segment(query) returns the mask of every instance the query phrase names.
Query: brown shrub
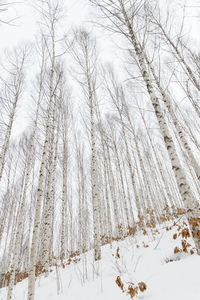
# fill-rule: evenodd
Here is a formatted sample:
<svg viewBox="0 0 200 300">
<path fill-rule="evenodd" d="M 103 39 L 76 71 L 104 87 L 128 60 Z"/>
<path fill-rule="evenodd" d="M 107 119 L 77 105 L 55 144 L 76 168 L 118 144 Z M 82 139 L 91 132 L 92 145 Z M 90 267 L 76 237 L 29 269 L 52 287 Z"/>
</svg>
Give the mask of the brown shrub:
<svg viewBox="0 0 200 300">
<path fill-rule="evenodd" d="M 116 282 L 116 283 L 123 292 L 124 292 L 124 285 L 121 280 L 120 276 L 117 276 L 117 278 L 115 282 Z"/>
<path fill-rule="evenodd" d="M 139 282 L 138 285 L 141 292 L 143 292 L 147 289 L 147 285 L 143 282 Z"/>
<path fill-rule="evenodd" d="M 134 289 L 133 285 L 129 285 L 128 288 L 128 292 L 127 292 L 131 297 L 132 298 L 138 294 L 138 287 L 135 287 Z"/>
<path fill-rule="evenodd" d="M 115 256 L 118 260 L 120 258 L 119 249 L 119 247 L 118 247 L 116 252 L 116 256 Z"/>
<path fill-rule="evenodd" d="M 188 228 L 184 228 L 181 232 L 182 238 L 186 238 L 186 240 L 189 236 L 190 238 L 190 233 Z"/>
<path fill-rule="evenodd" d="M 176 254 L 182 252 L 182 250 L 177 247 L 175 247 L 174 250 L 174 254 Z"/>
</svg>

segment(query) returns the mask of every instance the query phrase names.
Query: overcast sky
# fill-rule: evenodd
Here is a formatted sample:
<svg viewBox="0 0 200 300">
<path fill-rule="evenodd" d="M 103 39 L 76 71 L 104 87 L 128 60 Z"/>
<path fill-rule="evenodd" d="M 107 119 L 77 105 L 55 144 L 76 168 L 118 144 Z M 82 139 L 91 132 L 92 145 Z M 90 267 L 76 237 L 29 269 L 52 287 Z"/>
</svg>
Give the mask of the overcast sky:
<svg viewBox="0 0 200 300">
<path fill-rule="evenodd" d="M 1 49 L 8 46 L 12 45 L 16 45 L 19 41 L 26 40 L 33 40 L 35 32 L 36 32 L 37 26 L 34 8 L 36 1 L 32 0 L 25 0 L 20 3 L 12 4 L 9 8 L 7 12 L 1 14 L 1 19 L 6 20 L 11 19 L 15 17 L 20 17 L 12 23 L 16 26 L 7 26 L 2 23 L 0 27 L 1 39 Z M 89 6 L 87 0 L 67 0 L 65 4 L 66 8 L 66 14 L 69 24 L 74 25 L 79 25 L 88 19 L 89 11 Z M 14 0 L 10 2 L 15 2 Z"/>
<path fill-rule="evenodd" d="M 35 15 L 33 6 L 37 3 L 33 0 L 25 0 L 21 2 L 12 5 L 6 13 L 4 12 L 0 14 L 2 20 L 10 19 L 16 17 L 20 17 L 13 23 L 17 26 L 8 26 L 1 23 L 0 26 L 1 44 L 0 48 L 3 49 L 3 48 L 15 45 L 19 42 L 26 40 L 33 40 L 35 32 L 37 27 Z M 67 21 L 69 26 L 77 26 L 88 23 L 92 9 L 91 8 L 88 0 L 67 0 L 63 2 L 67 9 L 65 13 Z M 200 17 L 200 0 L 186 0 L 186 7 L 187 25 L 191 26 L 192 23 L 191 35 L 199 39 Z M 177 16 L 179 16 L 179 12 L 183 6 L 184 0 L 159 0 L 161 4 L 164 8 L 169 5 L 174 13 L 177 13 Z M 1 2 L 6 3 L 6 1 L 0 1 Z M 177 4 L 178 4 L 180 8 L 179 10 Z M 11 3 L 16 1 L 10 1 Z"/>
<path fill-rule="evenodd" d="M 5 21 L 17 17 L 19 18 L 13 21 L 13 26 L 10 26 L 0 23 L 0 34 L 1 38 L 0 47 L 0 55 L 5 48 L 12 48 L 24 42 L 30 41 L 34 41 L 38 28 L 37 19 L 34 8 L 37 1 L 33 0 L 25 0 L 21 2 L 11 5 L 8 11 L 0 14 L 0 19 Z M 69 27 L 85 25 L 95 32 L 100 45 L 100 52 L 104 54 L 100 56 L 106 61 L 115 61 L 115 65 L 120 61 L 117 48 L 108 35 L 98 32 L 98 30 L 93 30 L 93 27 L 89 21 L 93 10 L 90 5 L 88 0 L 64 0 L 64 4 L 67 10 L 63 13 L 66 15 L 66 28 L 63 28 L 63 33 L 71 28 Z M 200 0 L 186 0 L 186 18 L 185 27 L 193 38 L 199 50 L 200 35 L 199 33 L 200 25 Z M 184 0 L 159 0 L 164 11 L 165 11 L 168 4 L 170 8 L 177 17 L 177 21 L 181 20 L 180 13 L 182 10 Z M 0 3 L 6 3 L 6 1 L 0 1 Z M 14 1 L 7 1 L 13 4 Z M 199 2 L 199 8 L 197 7 Z"/>
</svg>

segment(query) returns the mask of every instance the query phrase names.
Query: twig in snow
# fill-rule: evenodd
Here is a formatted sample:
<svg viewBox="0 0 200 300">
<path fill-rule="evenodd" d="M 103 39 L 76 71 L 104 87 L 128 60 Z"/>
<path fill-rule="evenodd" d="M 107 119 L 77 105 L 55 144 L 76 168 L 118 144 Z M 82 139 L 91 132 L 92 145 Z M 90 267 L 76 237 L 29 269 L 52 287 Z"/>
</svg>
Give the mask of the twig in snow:
<svg viewBox="0 0 200 300">
<path fill-rule="evenodd" d="M 137 260 L 134 270 L 135 273 L 137 267 L 139 263 L 139 261 L 141 257 L 141 255 L 140 255 Z"/>
<path fill-rule="evenodd" d="M 165 232 L 164 230 L 157 244 L 154 249 L 155 251 L 158 246 Z"/>
</svg>

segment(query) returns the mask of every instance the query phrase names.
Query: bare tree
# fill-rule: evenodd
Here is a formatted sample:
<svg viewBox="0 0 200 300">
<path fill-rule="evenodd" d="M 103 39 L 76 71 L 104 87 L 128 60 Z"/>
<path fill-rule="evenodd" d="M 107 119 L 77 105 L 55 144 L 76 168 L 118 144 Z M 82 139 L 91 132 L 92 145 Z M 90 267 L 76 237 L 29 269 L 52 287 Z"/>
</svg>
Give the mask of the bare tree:
<svg viewBox="0 0 200 300">
<path fill-rule="evenodd" d="M 17 2 L 1 3 L 0 4 L 0 14 L 2 14 L 8 11 L 11 6 L 13 5 L 22 3 L 23 2 L 19 2 L 15 1 Z M 4 24 L 5 25 L 9 25 L 14 26 L 14 21 L 18 19 L 20 17 L 13 17 L 15 18 L 11 18 L 7 20 L 5 20 L 2 18 L 0 18 L 0 23 Z"/>
<path fill-rule="evenodd" d="M 145 48 L 140 46 L 143 42 L 144 44 L 148 38 L 147 31 L 148 33 L 148 22 L 140 25 L 142 19 L 141 17 L 145 2 L 141 1 L 128 1 L 118 0 L 114 2 L 112 1 L 103 1 L 92 0 L 90 1 L 99 8 L 107 22 L 102 25 L 112 32 L 119 33 L 126 38 L 132 51 L 134 51 L 135 56 L 139 70 L 144 82 L 156 116 L 164 142 L 166 146 L 176 180 L 183 202 L 188 213 L 188 216 L 191 220 L 199 215 L 199 203 L 195 198 L 191 190 L 182 166 L 171 134 L 168 127 L 158 98 L 156 95 L 154 87 L 148 67 L 145 61 Z M 197 234 L 198 226 L 195 229 L 190 223 L 190 226 L 198 253 L 200 253 L 200 241 Z M 145 33 L 144 37 L 140 36 Z M 144 20 L 147 20 L 144 15 Z"/>
<path fill-rule="evenodd" d="M 10 69 L 7 80 L 1 78 L 1 82 L 3 87 L 4 92 L 1 96 L 2 101 L 4 104 L 4 108 L 6 116 L 4 116 L 5 120 L 5 125 L 6 129 L 2 147 L 0 154 L 0 181 L 1 181 L 3 173 L 5 162 L 6 154 L 8 150 L 11 134 L 12 129 L 18 103 L 22 96 L 24 85 L 24 71 L 27 58 L 29 54 L 30 50 L 29 46 L 25 46 L 24 48 L 14 50 L 13 54 L 7 54 L 8 58 L 8 62 L 10 63 Z"/>
<path fill-rule="evenodd" d="M 40 8 L 44 23 L 46 24 L 45 33 L 44 31 L 45 41 L 48 49 L 49 61 L 49 67 L 50 69 L 48 78 L 47 105 L 47 115 L 45 129 L 45 137 L 43 145 L 42 155 L 39 176 L 38 186 L 37 191 L 37 195 L 36 208 L 34 222 L 30 260 L 29 280 L 28 289 L 28 299 L 33 300 L 35 292 L 35 270 L 37 254 L 38 241 L 39 237 L 40 223 L 40 218 L 42 201 L 44 181 L 45 169 L 47 166 L 49 152 L 50 140 L 52 131 L 53 121 L 55 109 L 56 92 L 60 78 L 61 73 L 56 75 L 56 28 L 60 13 L 61 9 L 58 2 L 52 4 L 52 1 L 48 1 L 44 3 L 41 1 L 42 8 Z M 48 245 L 51 234 L 50 230 L 51 224 L 51 216 L 53 212 L 49 211 L 49 216 L 47 222 L 46 229 L 48 233 L 45 237 L 45 248 L 43 254 L 43 260 L 47 269 L 48 261 Z M 50 210 L 52 207 L 50 204 Z"/>
<path fill-rule="evenodd" d="M 95 107 L 97 99 L 96 98 L 96 91 L 97 87 L 96 83 L 97 69 L 97 65 L 96 42 L 90 36 L 86 31 L 81 30 L 81 31 L 75 33 L 75 47 L 70 51 L 79 67 L 81 71 L 82 76 L 78 80 L 80 83 L 86 98 L 89 109 L 90 117 L 90 132 L 91 154 L 91 177 L 92 195 L 93 213 L 94 235 L 94 249 L 95 253 L 94 256 L 95 260 L 99 260 L 101 257 L 100 227 L 100 211 L 99 200 L 100 202 L 99 194 L 97 168 L 97 156 L 96 141 L 95 118 Z"/>
</svg>

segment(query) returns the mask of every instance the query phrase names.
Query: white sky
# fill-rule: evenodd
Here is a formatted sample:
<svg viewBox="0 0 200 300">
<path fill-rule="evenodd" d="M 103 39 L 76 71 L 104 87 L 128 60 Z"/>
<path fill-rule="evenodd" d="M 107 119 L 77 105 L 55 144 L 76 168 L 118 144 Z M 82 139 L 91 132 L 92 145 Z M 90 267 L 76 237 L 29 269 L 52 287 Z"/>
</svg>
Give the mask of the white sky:
<svg viewBox="0 0 200 300">
<path fill-rule="evenodd" d="M 34 9 L 34 5 L 37 1 L 26 0 L 21 3 L 11 5 L 7 12 L 0 15 L 3 20 L 6 20 L 15 17 L 20 17 L 12 23 L 17 26 L 7 26 L 2 24 L 0 25 L 1 43 L 1 49 L 7 47 L 15 45 L 20 41 L 33 40 L 37 27 L 35 14 Z M 65 4 L 67 8 L 66 13 L 67 11 L 67 17 L 69 24 L 76 25 L 80 25 L 83 21 L 87 19 L 89 12 L 88 6 L 87 4 L 88 0 L 67 0 Z"/>
<path fill-rule="evenodd" d="M 24 42 L 30 41 L 34 41 L 38 26 L 36 19 L 36 15 L 33 7 L 36 2 L 35 0 L 24 0 L 23 2 L 12 5 L 7 12 L 0 14 L 0 19 L 7 20 L 16 17 L 20 18 L 14 21 L 15 26 L 8 26 L 0 23 L 0 34 L 1 38 L 0 49 L 0 62 L 1 60 L 1 55 L 5 48 L 12 48 Z M 71 26 L 79 26 L 83 24 L 93 30 L 93 26 L 89 23 L 90 15 L 92 10 L 88 0 L 64 0 L 64 4 L 67 8 L 65 13 L 68 26 L 62 30 L 67 32 Z M 185 27 L 193 38 L 199 50 L 200 35 L 199 33 L 200 25 L 200 0 L 186 0 L 186 25 Z M 103 33 L 95 29 L 95 34 L 97 35 L 97 39 L 100 45 L 100 50 L 103 54 L 100 56 L 104 58 L 104 61 L 112 61 L 116 64 L 120 63 L 120 55 L 118 55 L 119 51 L 113 43 L 110 35 L 102 34 Z M 177 8 L 183 6 L 184 0 L 159 0 L 163 8 L 169 5 L 170 9 L 177 15 L 177 21 L 179 21 L 181 8 Z M 6 3 L 6 1 L 0 1 L 0 3 Z M 7 1 L 13 4 L 14 1 Z M 20 125 L 21 131 L 23 126 Z M 199 8 L 195 7 L 199 4 Z M 18 131 L 19 127 L 15 130 Z"/>
<path fill-rule="evenodd" d="M 0 48 L 1 49 L 15 45 L 19 42 L 29 40 L 33 40 L 35 32 L 37 27 L 35 15 L 33 6 L 37 2 L 33 0 L 25 0 L 22 2 L 17 4 L 13 4 L 6 13 L 1 13 L 0 18 L 4 20 L 15 17 L 19 17 L 20 18 L 13 23 L 17 26 L 8 26 L 1 23 L 0 26 L 1 43 Z M 66 18 L 68 22 L 69 26 L 78 26 L 82 24 L 87 25 L 91 12 L 91 8 L 88 0 L 65 0 L 64 3 L 67 9 L 66 12 Z M 190 31 L 193 36 L 199 40 L 200 18 L 200 0 L 186 0 L 186 21 L 190 28 L 192 23 L 192 28 Z M 159 0 L 162 6 L 166 7 L 167 4 L 172 10 L 175 13 L 179 16 L 179 10 L 177 4 L 181 7 L 183 7 L 184 0 Z M 0 3 L 6 3 L 6 1 L 0 1 Z M 7 1 L 10 2 L 16 2 L 14 1 Z"/>
<path fill-rule="evenodd" d="M 6 20 L 10 18 L 19 17 L 14 23 L 17 26 L 8 26 L 0 23 L 0 34 L 1 38 L 0 49 L 0 55 L 5 48 L 11 48 L 18 45 L 20 43 L 28 41 L 34 41 L 34 39 L 38 26 L 35 13 L 33 6 L 38 1 L 32 0 L 23 0 L 23 2 L 17 4 L 13 4 L 9 9 L 8 12 L 0 14 L 0 19 Z M 63 0 L 64 4 L 67 8 L 65 13 L 67 22 L 66 23 L 68 26 L 62 31 L 67 31 L 70 27 L 83 25 L 93 29 L 91 23 L 89 24 L 90 15 L 92 10 L 88 0 Z M 200 41 L 200 36 L 199 32 L 200 28 L 200 0 L 185 0 L 187 8 L 186 9 L 186 16 L 185 23 L 188 31 L 198 45 Z M 110 35 L 109 37 L 104 34 L 95 31 L 101 47 L 103 44 L 104 58 L 111 61 L 115 52 L 115 46 L 111 42 Z M 183 6 L 184 0 L 159 0 L 163 8 L 169 5 L 171 9 L 177 16 L 177 22 L 180 18 L 180 12 Z M 0 1 L 0 3 L 6 3 L 6 0 L 4 1 Z M 7 1 L 13 3 L 14 1 Z M 178 4 L 180 8 L 176 5 Z M 199 3 L 199 8 L 197 7 Z"/>
</svg>

